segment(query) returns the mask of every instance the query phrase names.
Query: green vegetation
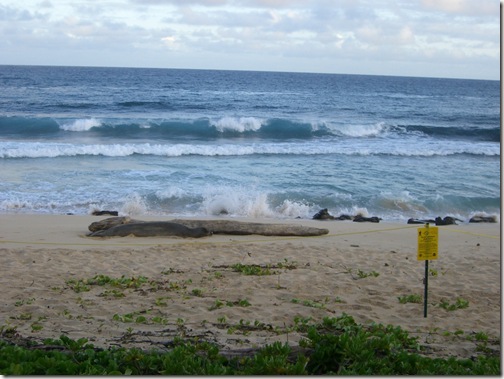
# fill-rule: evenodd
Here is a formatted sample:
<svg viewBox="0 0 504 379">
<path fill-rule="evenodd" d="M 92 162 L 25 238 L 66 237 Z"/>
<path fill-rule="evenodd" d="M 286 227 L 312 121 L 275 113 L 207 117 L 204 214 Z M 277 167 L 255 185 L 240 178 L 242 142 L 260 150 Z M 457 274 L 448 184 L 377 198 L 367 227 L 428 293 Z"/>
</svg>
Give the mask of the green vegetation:
<svg viewBox="0 0 504 379">
<path fill-rule="evenodd" d="M 235 272 L 239 272 L 245 275 L 255 275 L 259 276 L 268 275 L 274 275 L 279 273 L 278 271 L 274 271 L 279 269 L 290 270 L 297 269 L 297 262 L 291 262 L 287 259 L 283 259 L 285 260 L 276 264 L 261 265 L 253 264 L 246 265 L 239 263 L 230 266 Z M 228 266 L 222 266 L 224 268 Z"/>
<path fill-rule="evenodd" d="M 321 323 L 309 323 L 310 319 L 298 319 L 296 325 L 307 331 L 305 336 L 296 347 L 276 342 L 257 350 L 251 355 L 229 354 L 213 344 L 196 340 L 186 340 L 176 337 L 170 344 L 170 350 L 165 352 L 119 348 L 97 349 L 84 338 L 73 340 L 64 335 L 57 339 L 47 339 L 41 347 L 27 339 L 24 347 L 11 344 L 6 341 L 15 331 L 10 328 L 1 328 L 0 351 L 0 374 L 5 375 L 323 375 L 500 375 L 500 357 L 482 344 L 481 355 L 472 359 L 442 358 L 432 358 L 421 355 L 421 348 L 416 339 L 400 328 L 373 323 L 365 326 L 356 323 L 351 316 L 344 314 L 335 318 L 324 318 Z M 254 326 L 242 320 L 237 328 L 260 327 L 261 323 L 255 321 Z M 486 342 L 486 336 L 481 333 L 474 338 Z M 176 322 L 181 326 L 184 321 L 180 319 Z M 225 316 L 218 321 L 225 323 Z M 132 315 L 132 321 L 139 315 Z"/>
<path fill-rule="evenodd" d="M 437 305 L 440 307 L 448 311 L 453 311 L 455 310 L 467 308 L 469 305 L 469 301 L 466 300 L 462 298 L 457 298 L 454 304 L 449 303 L 447 300 L 443 300 Z"/>
<path fill-rule="evenodd" d="M 203 295 L 203 291 L 200 289 L 194 289 L 191 291 L 192 295 L 199 297 L 202 297 Z"/>
<path fill-rule="evenodd" d="M 238 299 L 240 300 L 234 302 L 228 301 L 224 302 L 218 299 L 216 299 L 214 303 L 209 309 L 210 311 L 221 308 L 225 306 L 230 307 L 237 306 L 242 307 L 246 307 L 251 306 L 250 302 L 246 299 Z"/>
<path fill-rule="evenodd" d="M 354 280 L 363 279 L 369 277 L 378 277 L 380 274 L 374 270 L 370 272 L 366 272 L 360 269 L 357 269 L 357 276 L 354 275 L 354 270 L 353 268 L 349 268 L 344 265 L 340 265 L 347 271 L 344 272 L 350 274 Z"/>
<path fill-rule="evenodd" d="M 239 272 L 245 275 L 255 275 L 259 276 L 268 275 L 272 275 L 276 274 L 276 272 L 271 270 L 269 266 L 265 267 L 262 267 L 258 265 L 244 265 L 239 263 L 237 264 L 231 266 L 231 267 L 234 271 Z"/>
<path fill-rule="evenodd" d="M 108 285 L 119 288 L 123 289 L 130 288 L 139 288 L 143 284 L 147 282 L 147 278 L 143 276 L 127 278 L 124 275 L 119 278 L 111 278 L 105 275 L 100 274 L 88 279 L 71 279 L 66 281 L 67 286 L 69 286 L 73 291 L 77 293 L 90 291 L 90 286 L 94 285 L 103 286 Z M 119 295 L 114 297 L 120 297 Z M 117 290 L 115 294 L 117 295 Z"/>
<path fill-rule="evenodd" d="M 324 309 L 327 302 L 327 298 L 325 303 L 322 303 L 310 300 L 302 300 L 295 298 L 291 300 L 291 302 L 297 304 L 301 304 L 308 307 L 316 308 L 320 309 Z"/>
<path fill-rule="evenodd" d="M 30 305 L 28 304 L 32 304 L 35 300 L 35 298 L 28 298 L 30 299 L 16 301 L 14 305 L 17 307 L 21 306 L 25 304 Z"/>
<path fill-rule="evenodd" d="M 401 304 L 412 303 L 422 303 L 423 299 L 424 298 L 420 295 L 416 294 L 410 294 L 412 295 L 407 295 L 399 297 L 398 298 L 398 299 Z"/>
<path fill-rule="evenodd" d="M 359 278 L 366 278 L 371 276 L 372 277 L 378 277 L 379 275 L 379 273 L 375 271 L 374 270 L 370 272 L 366 272 L 359 269 L 358 268 L 357 274 Z"/>
</svg>

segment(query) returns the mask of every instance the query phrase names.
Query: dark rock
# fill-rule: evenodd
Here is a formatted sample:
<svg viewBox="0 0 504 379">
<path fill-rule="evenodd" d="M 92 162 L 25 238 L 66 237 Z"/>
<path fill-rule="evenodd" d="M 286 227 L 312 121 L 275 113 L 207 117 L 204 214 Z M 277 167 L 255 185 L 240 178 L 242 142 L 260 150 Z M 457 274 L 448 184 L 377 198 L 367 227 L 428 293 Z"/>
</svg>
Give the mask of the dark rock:
<svg viewBox="0 0 504 379">
<path fill-rule="evenodd" d="M 327 208 L 321 210 L 313 216 L 313 219 L 320 220 L 334 220 L 335 218 L 334 216 L 330 215 Z"/>
<path fill-rule="evenodd" d="M 430 223 L 435 224 L 436 222 L 436 220 L 430 219 L 418 219 L 410 218 L 407 223 L 410 224 L 423 224 Z"/>
<path fill-rule="evenodd" d="M 343 214 L 339 216 L 335 219 L 340 220 L 352 220 L 353 218 L 352 216 Z"/>
<path fill-rule="evenodd" d="M 104 210 L 102 211 L 94 211 L 93 210 L 92 215 L 96 216 L 107 215 L 114 216 L 118 216 L 118 212 L 116 211 L 112 211 Z"/>
<path fill-rule="evenodd" d="M 441 217 L 436 217 L 435 222 L 436 225 L 457 225 L 456 221 L 458 221 L 463 222 L 463 221 L 456 218 L 449 216 L 447 216 L 442 219 Z"/>
<path fill-rule="evenodd" d="M 353 220 L 353 222 L 368 222 L 379 223 L 382 219 L 378 217 L 375 216 L 371 217 L 365 217 L 361 215 L 356 215 Z"/>
<path fill-rule="evenodd" d="M 473 216 L 469 221 L 469 223 L 496 223 L 497 221 L 496 216 Z"/>
</svg>

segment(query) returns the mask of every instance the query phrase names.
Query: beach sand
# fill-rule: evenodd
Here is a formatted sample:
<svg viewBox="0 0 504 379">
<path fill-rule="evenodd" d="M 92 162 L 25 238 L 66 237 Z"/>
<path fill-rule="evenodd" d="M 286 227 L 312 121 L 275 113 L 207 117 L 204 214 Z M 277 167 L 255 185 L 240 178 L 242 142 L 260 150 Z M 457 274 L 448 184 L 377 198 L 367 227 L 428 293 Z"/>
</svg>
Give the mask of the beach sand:
<svg viewBox="0 0 504 379">
<path fill-rule="evenodd" d="M 254 222 L 299 224 L 329 229 L 329 234 L 321 237 L 278 237 L 215 235 L 199 239 L 132 237 L 101 239 L 86 237 L 88 224 L 108 216 L 21 215 L 0 215 L 0 249 L 1 285 L 0 324 L 4 329 L 15 328 L 19 337 L 40 341 L 65 334 L 73 339 L 84 337 L 98 347 L 122 346 L 165 350 L 176 337 L 191 338 L 215 342 L 224 350 L 260 347 L 278 340 L 295 346 L 303 335 L 294 328 L 307 322 L 319 322 L 325 317 L 336 317 L 346 313 L 362 324 L 373 322 L 401 327 L 419 340 L 427 355 L 469 357 L 477 355 L 481 345 L 476 336 L 483 333 L 490 338 L 486 346 L 499 351 L 501 331 L 501 295 L 500 224 L 464 224 L 439 227 L 439 258 L 429 262 L 428 316 L 424 317 L 424 303 L 400 303 L 398 297 L 417 295 L 423 298 L 425 262 L 417 260 L 417 229 L 422 226 L 386 222 L 374 223 L 357 223 L 349 221 L 283 220 L 236 220 Z M 114 279 L 135 278 L 131 287 L 90 284 L 88 280 L 98 275 Z M 271 275 L 245 275 L 231 268 L 236 264 L 269 266 Z M 438 305 L 442 303 L 456 304 L 457 298 L 468 302 L 468 307 L 449 311 Z M 144 220 L 169 220 L 161 217 L 134 217 Z"/>
</svg>

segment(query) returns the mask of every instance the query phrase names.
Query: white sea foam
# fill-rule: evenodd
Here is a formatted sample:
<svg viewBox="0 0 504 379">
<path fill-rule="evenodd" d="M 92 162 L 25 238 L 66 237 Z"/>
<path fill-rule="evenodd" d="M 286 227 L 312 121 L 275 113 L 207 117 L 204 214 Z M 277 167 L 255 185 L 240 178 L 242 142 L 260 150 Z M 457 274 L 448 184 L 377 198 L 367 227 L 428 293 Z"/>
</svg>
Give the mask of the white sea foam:
<svg viewBox="0 0 504 379">
<path fill-rule="evenodd" d="M 257 218 L 266 217 L 272 217 L 276 214 L 270 207 L 268 200 L 268 194 L 263 192 L 250 190 L 251 189 L 220 186 L 208 187 L 203 194 L 204 199 L 202 203 L 202 212 L 208 215 L 215 215 L 228 214 L 238 216 Z"/>
<path fill-rule="evenodd" d="M 353 124 L 348 124 L 333 126 L 330 127 L 335 133 L 350 137 L 368 137 L 377 136 L 387 131 L 388 129 L 387 125 L 383 122 L 379 122 L 374 124 L 361 124 L 357 125 Z"/>
<path fill-rule="evenodd" d="M 305 218 L 310 217 L 314 213 L 312 208 L 309 204 L 293 201 L 287 199 L 282 202 L 283 203 L 274 209 L 280 216 L 288 218 L 298 218 L 296 217 Z"/>
<path fill-rule="evenodd" d="M 147 213 L 147 206 L 144 200 L 140 194 L 136 193 L 132 193 L 123 200 L 124 202 L 121 211 L 122 214 L 129 215 L 133 216 Z"/>
<path fill-rule="evenodd" d="M 13 198 L 15 199 L 3 200 L 0 204 L 0 209 L 5 210 L 12 211 L 16 211 L 28 209 L 33 209 L 33 205 L 30 201 L 17 199 L 18 198 Z"/>
<path fill-rule="evenodd" d="M 156 196 L 160 199 L 165 199 L 180 198 L 188 195 L 188 193 L 185 189 L 178 187 L 171 186 L 173 187 L 164 188 L 166 189 L 156 191 Z"/>
<path fill-rule="evenodd" d="M 80 119 L 67 123 L 60 125 L 60 129 L 67 131 L 78 132 L 88 131 L 92 128 L 101 126 L 101 121 L 98 120 L 94 118 L 89 118 L 91 119 Z"/>
<path fill-rule="evenodd" d="M 481 142 L 464 143 L 447 141 L 443 143 L 428 141 L 415 141 L 396 143 L 378 143 L 372 139 L 349 145 L 344 143 L 344 141 L 332 140 L 327 142 L 315 141 L 307 141 L 303 144 L 290 142 L 254 144 L 250 143 L 242 144 L 221 144 L 217 145 L 199 144 L 155 144 L 145 143 L 137 144 L 133 143 L 123 144 L 83 144 L 27 142 L 0 142 L 0 158 L 37 158 L 67 156 L 99 155 L 111 157 L 130 156 L 136 154 L 175 157 L 187 155 L 212 156 L 234 156 L 260 154 L 285 155 L 311 155 L 328 154 L 368 156 L 372 155 L 415 156 L 429 157 L 434 156 L 447 156 L 457 154 L 469 154 L 493 156 L 500 156 L 500 146 L 496 144 Z"/>
</svg>

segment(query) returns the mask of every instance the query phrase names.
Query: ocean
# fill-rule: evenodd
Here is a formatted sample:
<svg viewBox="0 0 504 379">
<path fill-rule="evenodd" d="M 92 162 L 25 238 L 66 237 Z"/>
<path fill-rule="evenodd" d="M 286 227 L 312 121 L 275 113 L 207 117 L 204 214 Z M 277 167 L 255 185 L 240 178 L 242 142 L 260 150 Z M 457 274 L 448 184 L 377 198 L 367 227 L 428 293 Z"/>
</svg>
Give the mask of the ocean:
<svg viewBox="0 0 504 379">
<path fill-rule="evenodd" d="M 143 215 L 183 217 L 214 216 L 284 219 L 309 218 L 325 207 L 333 216 L 362 214 L 402 222 L 410 218 L 456 217 L 466 221 L 474 215 L 500 215 L 500 81 L 303 73 L 167 69 L 26 66 L 0 66 L 0 213 L 89 214 L 95 210 L 114 210 L 124 215 Z"/>
</svg>

